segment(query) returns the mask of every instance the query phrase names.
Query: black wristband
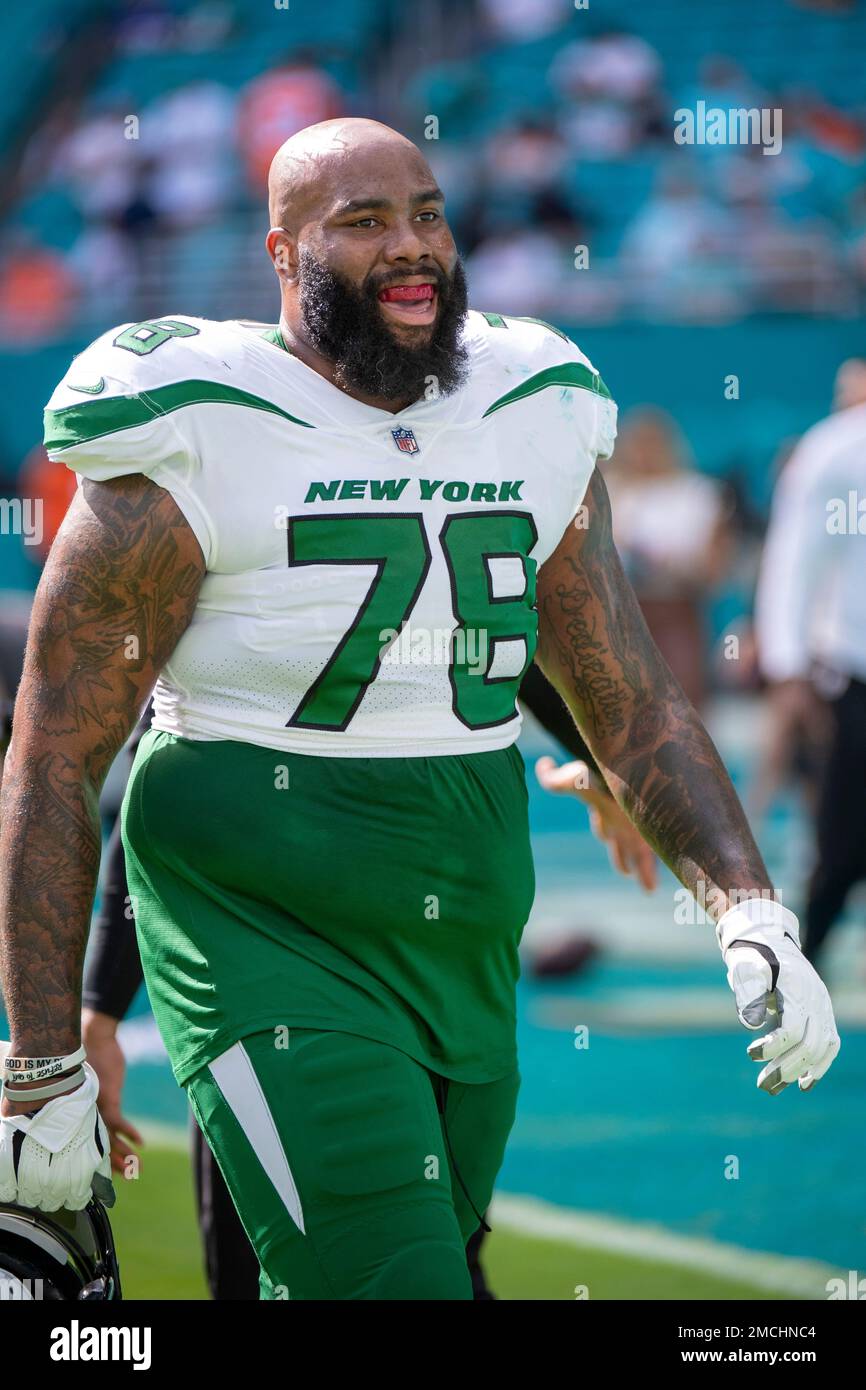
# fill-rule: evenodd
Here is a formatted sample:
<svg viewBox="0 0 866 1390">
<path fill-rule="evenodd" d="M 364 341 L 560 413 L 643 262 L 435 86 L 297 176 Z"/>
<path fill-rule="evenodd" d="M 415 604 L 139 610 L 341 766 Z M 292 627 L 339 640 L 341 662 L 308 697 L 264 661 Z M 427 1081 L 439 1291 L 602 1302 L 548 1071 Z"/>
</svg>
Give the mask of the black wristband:
<svg viewBox="0 0 866 1390">
<path fill-rule="evenodd" d="M 601 779 L 601 773 L 593 756 L 577 728 L 571 715 L 563 700 L 535 663 L 531 663 L 523 678 L 517 697 L 532 713 L 539 722 L 567 751 L 572 757 L 582 759 Z"/>
</svg>

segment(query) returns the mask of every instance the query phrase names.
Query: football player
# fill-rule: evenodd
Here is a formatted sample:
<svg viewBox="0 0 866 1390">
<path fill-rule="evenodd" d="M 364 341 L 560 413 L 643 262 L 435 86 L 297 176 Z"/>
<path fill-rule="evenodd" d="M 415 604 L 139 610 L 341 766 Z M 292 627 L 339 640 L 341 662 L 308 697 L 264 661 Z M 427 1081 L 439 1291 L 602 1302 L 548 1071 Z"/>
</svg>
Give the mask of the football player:
<svg viewBox="0 0 866 1390">
<path fill-rule="evenodd" d="M 80 976 L 100 847 L 98 787 L 155 682 L 153 726 L 140 743 L 123 808 L 126 863 L 150 999 L 173 1066 L 221 1168 L 260 1264 L 263 1298 L 469 1300 L 465 1247 L 490 1199 L 516 1105 L 515 987 L 519 938 L 534 895 L 516 690 L 534 656 L 571 709 L 614 795 L 684 884 L 709 902 L 742 1023 L 773 1030 L 751 1045 L 763 1090 L 811 1089 L 840 1047 L 827 990 L 799 950 L 796 917 L 778 902 L 732 786 L 710 739 L 653 645 L 612 544 L 609 506 L 599 463 L 612 452 L 616 409 L 600 374 L 565 334 L 533 321 L 467 310 L 466 282 L 434 177 L 414 144 L 376 121 L 339 119 L 302 131 L 278 151 L 271 170 L 269 250 L 280 282 L 281 320 L 272 332 L 178 315 L 113 329 L 75 360 L 47 407 L 46 449 L 82 479 L 37 591 L 3 791 L 3 982 L 12 1032 L 0 1126 L 0 1201 L 57 1200 L 68 1171 L 70 1206 L 84 1199 L 83 1173 L 101 1164 L 90 1074 L 81 1083 Z"/>
</svg>

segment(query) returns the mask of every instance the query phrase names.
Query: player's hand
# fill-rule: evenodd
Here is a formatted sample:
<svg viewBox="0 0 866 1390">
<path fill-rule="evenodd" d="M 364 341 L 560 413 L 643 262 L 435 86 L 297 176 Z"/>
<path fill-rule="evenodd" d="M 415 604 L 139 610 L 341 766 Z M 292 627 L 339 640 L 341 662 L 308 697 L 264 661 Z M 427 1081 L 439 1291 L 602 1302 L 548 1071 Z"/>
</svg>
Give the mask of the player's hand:
<svg viewBox="0 0 866 1390">
<path fill-rule="evenodd" d="M 579 760 L 558 766 L 552 757 L 544 756 L 537 760 L 535 770 L 540 786 L 554 794 L 571 794 L 585 803 L 589 809 L 591 830 L 596 837 L 607 845 L 612 865 L 623 876 L 635 876 L 646 891 L 653 891 L 657 885 L 657 861 L 654 853 L 607 789 L 593 786 L 587 763 Z"/>
<path fill-rule="evenodd" d="M 122 1091 L 125 1078 L 126 1063 L 117 1035 L 118 1019 L 85 1007 L 82 1011 L 82 1040 L 86 1048 L 88 1060 L 96 1073 L 99 1083 L 99 1111 L 108 1129 L 110 1138 L 110 1157 L 112 1172 L 125 1174 L 127 1159 L 137 1156 L 135 1146 L 141 1147 L 145 1143 L 139 1131 L 122 1113 Z"/>
<path fill-rule="evenodd" d="M 774 1096 L 795 1080 L 801 1091 L 807 1091 L 826 1073 L 840 1049 L 831 1000 L 823 981 L 800 950 L 797 917 L 776 901 L 751 898 L 728 910 L 717 923 L 717 936 L 727 968 L 727 979 L 735 995 L 738 1015 L 743 1025 L 753 1031 L 771 1025 L 771 1031 L 748 1046 L 750 1059 L 765 1063 L 757 1079 L 757 1086 Z"/>
<path fill-rule="evenodd" d="M 109 1136 L 97 1109 L 98 1082 L 93 1068 L 84 1062 L 85 1081 L 72 1092 L 46 1101 L 33 1113 L 4 1113 L 0 1119 L 0 1202 L 51 1211 L 64 1207 L 76 1210 L 83 1209 L 95 1194 L 106 1205 L 113 1205 L 114 1193 L 110 1179 Z M 5 1110 L 20 1108 L 6 1104 Z"/>
</svg>

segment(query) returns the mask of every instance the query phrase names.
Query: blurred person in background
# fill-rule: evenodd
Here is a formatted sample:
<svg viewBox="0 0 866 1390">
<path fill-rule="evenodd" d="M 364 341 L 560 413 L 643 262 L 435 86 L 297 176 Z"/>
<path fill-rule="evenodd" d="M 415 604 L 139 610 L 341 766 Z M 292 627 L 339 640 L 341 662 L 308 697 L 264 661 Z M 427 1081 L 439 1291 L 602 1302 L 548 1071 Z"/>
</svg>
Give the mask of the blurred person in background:
<svg viewBox="0 0 866 1390">
<path fill-rule="evenodd" d="M 237 17 L 235 0 L 202 0 L 187 6 L 179 14 L 176 4 L 167 0 L 123 0 L 113 18 L 115 40 L 119 51 L 129 53 L 181 50 L 189 52 L 207 51 L 223 42 L 230 34 Z"/>
<path fill-rule="evenodd" d="M 563 0 L 478 0 L 479 8 L 485 26 L 493 37 L 509 43 L 529 42 L 555 32 L 567 19 L 570 6 L 563 4 Z"/>
<path fill-rule="evenodd" d="M 551 121 L 531 114 L 525 114 L 497 131 L 487 143 L 485 154 L 485 181 L 489 186 L 489 194 L 504 199 L 519 199 L 547 193 L 556 193 L 561 187 L 569 151 L 567 144 Z"/>
<path fill-rule="evenodd" d="M 851 359 L 841 365 L 836 377 L 833 413 L 804 434 L 782 473 L 775 491 L 756 598 L 756 621 L 761 668 L 770 686 L 770 741 L 779 746 L 791 745 L 800 733 L 824 732 L 826 751 L 816 817 L 817 863 L 808 889 L 804 952 L 814 962 L 843 910 L 851 888 L 866 877 L 866 359 Z"/>
<path fill-rule="evenodd" d="M 728 54 L 716 52 L 705 55 L 699 62 L 696 81 L 685 84 L 673 94 L 672 110 L 682 107 L 695 108 L 697 101 L 704 101 L 707 107 L 727 109 L 736 108 L 749 108 L 766 104 L 767 94 L 745 68 Z M 712 152 L 719 147 L 703 146 L 704 153 L 712 160 Z"/>
<path fill-rule="evenodd" d="M 704 600 L 725 574 L 732 550 L 725 498 L 715 482 L 695 470 L 676 424 L 663 410 L 640 406 L 625 417 L 615 455 L 607 472 L 613 512 L 615 541 L 653 637 L 689 699 L 699 709 L 704 700 L 707 639 L 703 609 Z"/>
<path fill-rule="evenodd" d="M 76 491 L 75 478 L 66 470 L 59 470 L 49 460 L 41 442 L 29 452 L 22 465 L 19 480 L 19 492 L 22 497 L 37 500 L 41 503 L 42 515 L 41 537 L 37 542 L 23 547 L 29 559 L 40 566 L 44 564 L 51 545 Z M 24 648 L 24 630 L 22 629 L 21 653 Z"/>
<path fill-rule="evenodd" d="M 109 220 L 120 217 L 135 197 L 139 165 L 143 156 L 142 143 L 135 135 L 135 126 L 129 124 L 129 113 L 137 110 L 133 99 L 125 100 L 95 98 L 72 125 L 65 139 L 58 143 L 51 169 L 52 180 L 70 193 L 81 212 L 90 220 Z"/>
<path fill-rule="evenodd" d="M 603 31 L 589 38 L 576 40 L 563 47 L 550 67 L 549 82 L 565 103 L 561 119 L 571 144 L 581 157 L 601 159 L 618 158 L 632 153 L 649 140 L 663 134 L 661 89 L 662 65 L 658 53 L 644 38 L 608 25 Z"/>
<path fill-rule="evenodd" d="M 471 279 L 474 298 L 479 303 L 505 302 L 510 313 L 543 316 L 552 314 L 566 285 L 571 259 L 562 249 L 569 244 L 557 234 L 561 222 L 546 225 L 505 212 L 487 216 L 481 225 L 486 229 L 480 243 L 467 259 L 467 273 Z"/>
<path fill-rule="evenodd" d="M 232 157 L 235 145 L 236 105 L 233 93 L 219 82 L 197 81 L 166 93 L 149 106 L 142 122 L 144 151 L 152 163 L 149 185 L 150 200 L 158 216 L 169 226 L 179 228 L 196 226 L 220 214 L 234 192 Z"/>
<path fill-rule="evenodd" d="M 730 253 L 735 244 L 736 222 L 731 213 L 705 192 L 692 169 L 679 164 L 661 168 L 652 193 L 626 225 L 620 250 L 620 267 L 628 276 L 634 300 L 642 310 L 660 321 L 697 321 L 727 319 L 744 310 L 747 301 L 742 282 L 742 257 Z"/>
<path fill-rule="evenodd" d="M 70 319 L 76 294 L 75 282 L 62 257 L 49 247 L 38 245 L 20 229 L 9 238 L 0 263 L 0 340 L 22 344 L 37 344 L 51 339 L 63 331 Z"/>
<path fill-rule="evenodd" d="M 822 699 L 812 686 L 812 717 L 805 721 L 788 718 L 794 711 L 787 694 L 778 687 L 771 687 L 772 698 L 766 702 L 768 717 L 761 737 L 756 766 L 746 801 L 747 812 L 752 823 L 759 822 L 767 813 L 781 788 L 794 790 L 810 821 L 815 820 L 826 752 L 827 718 Z M 764 690 L 766 685 L 761 668 L 757 628 L 753 613 L 747 629 L 749 641 L 748 652 L 741 650 L 739 660 L 728 664 L 742 668 L 746 659 L 751 690 Z M 800 437 L 791 437 L 782 441 L 771 466 L 774 489 L 778 488 L 782 474 L 793 456 Z M 767 528 L 763 525 L 752 590 L 752 611 L 757 587 Z"/>
<path fill-rule="evenodd" d="M 344 96 L 336 82 L 318 64 L 314 56 L 298 52 L 289 56 L 278 66 L 256 78 L 242 91 L 238 116 L 238 139 L 245 164 L 250 187 L 258 195 L 267 178 L 272 158 L 280 145 L 303 128 L 341 115 L 345 108 Z"/>
<path fill-rule="evenodd" d="M 587 240 L 579 215 L 562 193 L 569 148 L 551 120 L 523 114 L 496 132 L 485 144 L 483 164 L 463 223 L 469 248 L 467 267 L 476 303 L 506 302 L 512 312 L 550 317 L 561 312 L 575 281 L 572 247 Z"/>
</svg>

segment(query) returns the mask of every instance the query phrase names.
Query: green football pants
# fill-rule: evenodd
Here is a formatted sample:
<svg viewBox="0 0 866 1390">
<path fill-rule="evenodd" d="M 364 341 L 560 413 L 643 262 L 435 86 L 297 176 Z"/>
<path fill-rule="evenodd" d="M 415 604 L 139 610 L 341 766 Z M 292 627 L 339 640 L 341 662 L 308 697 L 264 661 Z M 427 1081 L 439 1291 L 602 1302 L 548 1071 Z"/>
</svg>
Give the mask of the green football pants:
<svg viewBox="0 0 866 1390">
<path fill-rule="evenodd" d="M 186 1087 L 195 1115 L 217 1160 L 261 1266 L 261 1296 L 266 1299 L 325 1300 L 471 1300 L 472 1292 L 464 1250 L 489 1202 L 514 1117 L 520 1075 L 475 1085 L 442 1080 L 396 1048 L 348 1033 L 293 1028 L 249 1035 L 195 1073 Z"/>
</svg>

